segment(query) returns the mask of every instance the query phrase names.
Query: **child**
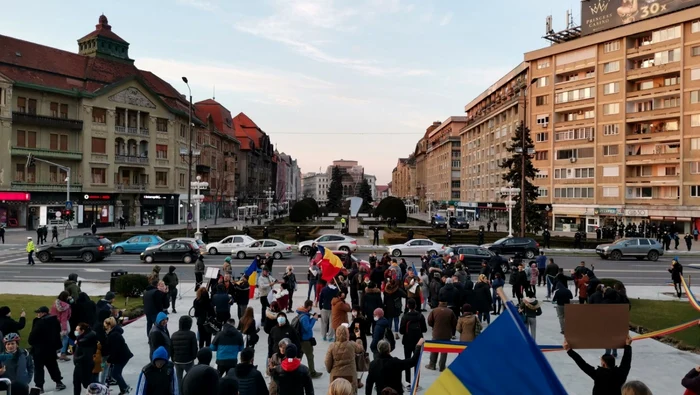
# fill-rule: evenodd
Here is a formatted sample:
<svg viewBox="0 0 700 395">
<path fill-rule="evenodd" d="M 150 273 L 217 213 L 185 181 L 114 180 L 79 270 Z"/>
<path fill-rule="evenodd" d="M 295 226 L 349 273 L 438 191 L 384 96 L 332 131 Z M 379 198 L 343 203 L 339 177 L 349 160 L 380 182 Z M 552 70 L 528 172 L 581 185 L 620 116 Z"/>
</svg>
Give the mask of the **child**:
<svg viewBox="0 0 700 395">
<path fill-rule="evenodd" d="M 34 371 L 34 365 L 32 357 L 27 350 L 19 347 L 20 336 L 15 333 L 9 333 L 3 338 L 3 342 L 5 349 L 4 358 L 8 358 L 3 361 L 5 369 L 4 373 L 0 377 L 8 379 L 12 382 L 17 382 L 28 385 L 32 382 Z"/>
</svg>

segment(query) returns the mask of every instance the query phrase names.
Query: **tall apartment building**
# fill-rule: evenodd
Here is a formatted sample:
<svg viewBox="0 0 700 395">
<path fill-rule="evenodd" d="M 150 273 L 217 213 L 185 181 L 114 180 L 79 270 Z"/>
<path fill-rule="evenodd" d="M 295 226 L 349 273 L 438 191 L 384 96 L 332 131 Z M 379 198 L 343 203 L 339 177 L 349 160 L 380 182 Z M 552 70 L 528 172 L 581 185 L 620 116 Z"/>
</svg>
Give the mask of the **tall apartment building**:
<svg viewBox="0 0 700 395">
<path fill-rule="evenodd" d="M 503 176 L 506 172 L 499 165 L 510 155 L 507 151 L 515 131 L 524 119 L 525 90 L 528 73 L 528 64 L 523 62 L 465 106 L 467 123 L 460 131 L 462 159 L 461 180 L 461 200 L 458 210 L 458 215 L 472 218 L 478 213 L 480 218 L 495 218 L 499 221 L 507 221 L 505 201 L 501 196 L 500 189 L 506 186 Z"/>
<path fill-rule="evenodd" d="M 417 143 L 413 154 L 415 158 L 415 182 L 416 192 L 415 194 L 419 200 L 418 204 L 421 211 L 425 211 L 427 207 L 427 199 L 426 199 L 428 175 L 427 170 L 427 153 L 428 139 L 430 132 L 441 125 L 441 122 L 434 122 L 431 126 L 427 128 L 425 134 Z"/>
<path fill-rule="evenodd" d="M 429 199 L 442 202 L 448 205 L 454 205 L 460 201 L 461 191 L 461 155 L 459 131 L 466 125 L 467 116 L 451 116 L 429 133 L 426 152 L 427 172 L 427 195 Z M 392 182 L 392 190 L 396 195 L 395 188 Z"/>
<path fill-rule="evenodd" d="M 536 81 L 528 91 L 529 106 L 527 116 L 537 152 L 534 163 L 544 177 L 536 180 L 541 192 L 539 202 L 551 203 L 553 228 L 562 229 L 584 224 L 588 231 L 614 221 L 676 224 L 677 230 L 686 232 L 699 224 L 700 212 L 700 7 L 694 7 L 649 19 L 639 10 L 631 10 L 629 3 L 617 9 L 607 8 L 608 2 L 582 2 L 582 37 L 524 54 L 526 62 L 530 62 L 530 74 Z M 677 10 L 682 4 L 660 10 L 656 15 Z"/>
<path fill-rule="evenodd" d="M 394 192 L 394 196 L 403 199 L 408 199 L 412 201 L 416 195 L 416 173 L 415 158 L 412 154 L 409 158 L 399 158 L 397 165 L 392 172 L 392 183 Z"/>
<path fill-rule="evenodd" d="M 250 117 L 243 113 L 239 113 L 232 120 L 235 136 L 239 140 L 241 154 L 238 160 L 239 182 L 236 187 L 240 204 L 257 204 L 260 210 L 267 201 L 265 192 L 269 190 L 275 191 L 276 185 L 277 169 L 273 167 L 274 147 L 268 134 L 263 131 Z"/>
<path fill-rule="evenodd" d="M 179 223 L 180 196 L 187 193 L 181 182 L 188 166 L 180 160 L 178 148 L 187 144 L 189 136 L 188 119 L 189 105 L 183 96 L 169 84 L 152 73 L 138 69 L 129 57 L 129 44 L 114 32 L 103 14 L 94 31 L 78 40 L 78 53 L 69 52 L 5 36 L 0 37 L 0 137 L 7 145 L 9 153 L 0 158 L 0 221 L 3 225 L 32 228 L 51 222 L 66 205 L 73 206 L 78 226 L 108 226 L 123 216 L 130 224 L 157 225 Z M 35 167 L 25 167 L 28 153 L 71 169 L 70 198 L 66 196 L 66 172 L 59 167 L 37 161 Z M 203 124 L 196 118 L 192 121 L 199 127 Z"/>
</svg>

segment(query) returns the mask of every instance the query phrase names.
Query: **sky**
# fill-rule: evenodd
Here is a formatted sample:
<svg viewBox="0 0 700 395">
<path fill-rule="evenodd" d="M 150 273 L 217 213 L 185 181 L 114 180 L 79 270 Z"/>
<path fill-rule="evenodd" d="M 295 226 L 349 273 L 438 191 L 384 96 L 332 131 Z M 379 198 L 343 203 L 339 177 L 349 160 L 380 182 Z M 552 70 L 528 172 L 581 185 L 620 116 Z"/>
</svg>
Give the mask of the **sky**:
<svg viewBox="0 0 700 395">
<path fill-rule="evenodd" d="M 279 151 L 298 159 L 303 173 L 323 170 L 335 159 L 358 160 L 367 174 L 375 175 L 379 185 L 388 183 L 398 158 L 408 156 L 431 123 L 464 114 L 464 106 L 522 61 L 523 53 L 549 45 L 543 38 L 546 15 L 553 15 L 554 30 L 564 30 L 566 10 L 572 8 L 575 22 L 580 23 L 580 0 L 301 0 L 245 0 L 57 1 L 41 0 L 36 2 L 6 1 L 0 14 L 0 33 L 77 53 L 77 39 L 92 31 L 101 13 L 105 13 L 114 32 L 130 43 L 129 54 L 139 68 L 156 73 L 184 93 L 188 90 L 180 78 L 187 75 L 195 102 L 214 97 L 235 115 L 242 111 L 269 135 Z"/>
</svg>

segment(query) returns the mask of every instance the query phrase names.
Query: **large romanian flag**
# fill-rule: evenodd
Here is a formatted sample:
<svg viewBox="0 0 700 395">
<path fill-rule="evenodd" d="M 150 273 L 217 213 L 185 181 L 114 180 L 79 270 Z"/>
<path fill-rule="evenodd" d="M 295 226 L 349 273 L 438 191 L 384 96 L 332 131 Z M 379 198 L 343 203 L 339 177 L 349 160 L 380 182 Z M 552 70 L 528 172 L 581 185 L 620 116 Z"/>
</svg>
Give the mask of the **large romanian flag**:
<svg viewBox="0 0 700 395">
<path fill-rule="evenodd" d="M 259 269 L 258 262 L 257 258 L 255 258 L 249 267 L 245 270 L 244 274 L 247 278 L 250 287 L 249 296 L 252 299 L 254 296 L 255 287 L 256 287 L 258 273 Z"/>
<path fill-rule="evenodd" d="M 565 390 L 538 346 L 527 331 L 513 303 L 507 302 L 507 311 L 491 324 L 467 347 L 427 390 L 426 395 L 440 395 L 475 394 L 486 395 L 495 394 L 544 395 L 567 395 Z"/>
<path fill-rule="evenodd" d="M 327 282 L 331 282 L 344 266 L 342 262 L 338 256 L 337 256 L 329 249 L 319 245 L 318 248 L 318 252 L 320 253 L 321 259 L 319 264 L 321 268 L 322 272 L 322 279 L 326 280 Z"/>
</svg>

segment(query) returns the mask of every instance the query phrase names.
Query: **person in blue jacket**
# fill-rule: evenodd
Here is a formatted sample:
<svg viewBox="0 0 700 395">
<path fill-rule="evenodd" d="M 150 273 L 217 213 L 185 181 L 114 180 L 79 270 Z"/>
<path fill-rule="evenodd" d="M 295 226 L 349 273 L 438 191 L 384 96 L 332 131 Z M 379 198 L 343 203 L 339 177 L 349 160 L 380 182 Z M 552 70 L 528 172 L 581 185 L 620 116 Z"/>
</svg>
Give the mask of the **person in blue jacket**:
<svg viewBox="0 0 700 395">
<path fill-rule="evenodd" d="M 212 341 L 211 346 L 212 351 L 218 352 L 216 361 L 219 374 L 223 376 L 231 369 L 236 367 L 239 353 L 244 349 L 244 342 L 243 335 L 236 328 L 235 323 L 235 319 L 230 318 L 224 325 L 221 331 L 216 335 Z"/>
<path fill-rule="evenodd" d="M 27 350 L 19 347 L 20 336 L 16 333 L 8 333 L 3 339 L 5 353 L 3 356 L 5 370 L 3 374 L 0 374 L 0 378 L 8 378 L 12 383 L 19 382 L 28 386 L 31 382 L 34 374 L 34 365 L 32 357 Z"/>
<path fill-rule="evenodd" d="M 296 312 L 299 316 L 301 347 L 301 352 L 300 359 L 302 359 L 304 355 L 307 357 L 307 361 L 311 378 L 317 378 L 323 375 L 321 373 L 316 371 L 315 368 L 313 348 L 313 328 L 319 317 L 318 313 L 311 314 L 311 310 L 313 306 L 313 301 L 307 300 L 304 304 L 304 306 L 297 309 Z"/>
<path fill-rule="evenodd" d="M 377 348 L 379 342 L 384 339 L 390 343 L 392 352 L 395 349 L 395 343 L 394 336 L 391 332 L 391 324 L 388 319 L 385 318 L 383 309 L 378 308 L 373 311 L 375 326 L 373 330 L 372 341 L 370 345 L 370 349 L 373 353 L 373 360 L 376 360 L 379 356 L 379 352 Z"/>
<path fill-rule="evenodd" d="M 135 395 L 179 395 L 178 385 L 173 362 L 169 362 L 169 355 L 167 350 L 161 346 L 154 351 L 152 357 L 152 361 L 143 368 L 137 383 L 137 389 Z"/>
</svg>

